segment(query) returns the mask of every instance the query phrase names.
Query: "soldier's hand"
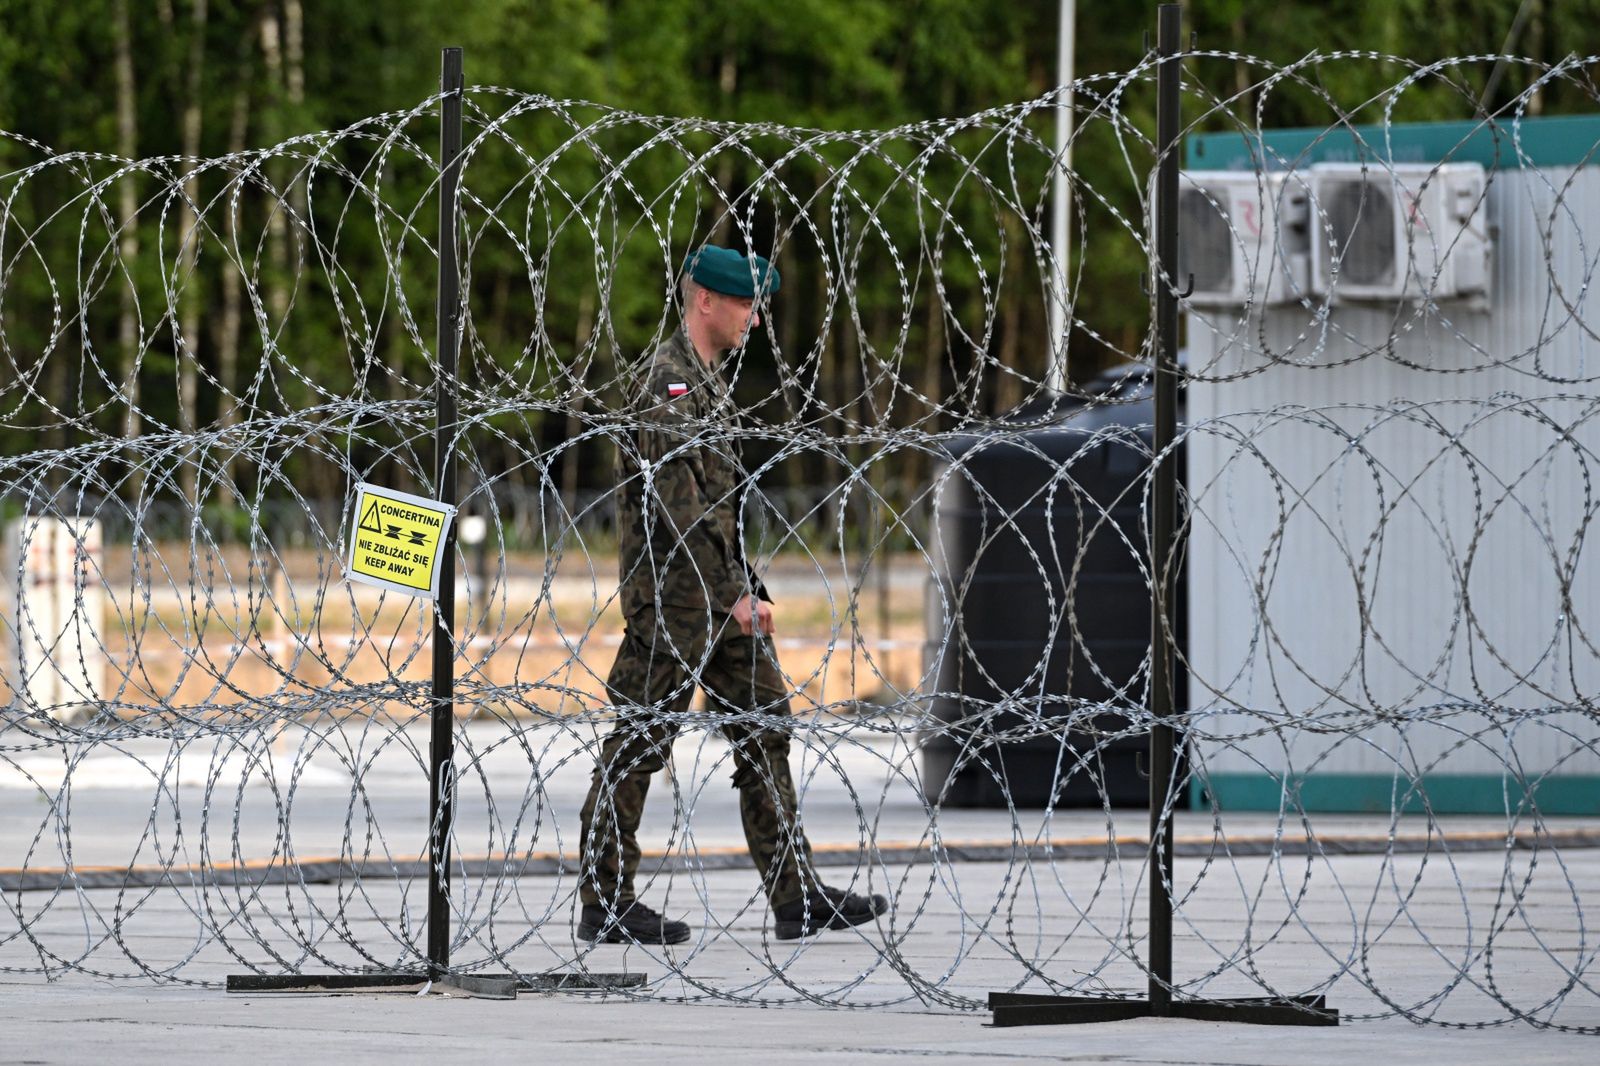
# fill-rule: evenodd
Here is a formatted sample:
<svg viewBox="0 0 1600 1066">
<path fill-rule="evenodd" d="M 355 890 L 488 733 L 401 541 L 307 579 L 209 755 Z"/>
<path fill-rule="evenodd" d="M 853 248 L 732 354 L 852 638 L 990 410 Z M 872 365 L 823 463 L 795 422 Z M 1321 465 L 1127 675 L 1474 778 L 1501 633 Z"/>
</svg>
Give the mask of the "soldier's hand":
<svg viewBox="0 0 1600 1066">
<path fill-rule="evenodd" d="M 753 596 L 748 595 L 743 597 L 735 604 L 730 613 L 744 635 L 749 636 L 758 631 L 763 634 L 770 635 L 775 631 L 771 605 Z"/>
</svg>

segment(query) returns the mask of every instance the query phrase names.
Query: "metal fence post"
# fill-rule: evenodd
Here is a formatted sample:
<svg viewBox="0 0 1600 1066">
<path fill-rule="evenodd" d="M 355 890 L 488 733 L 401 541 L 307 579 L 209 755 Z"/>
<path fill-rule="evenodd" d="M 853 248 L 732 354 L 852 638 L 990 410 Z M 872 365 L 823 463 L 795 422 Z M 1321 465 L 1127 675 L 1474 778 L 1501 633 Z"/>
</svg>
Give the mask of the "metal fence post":
<svg viewBox="0 0 1600 1066">
<path fill-rule="evenodd" d="M 1169 799 L 1174 793 L 1175 736 L 1170 721 L 1173 711 L 1173 572 L 1177 491 L 1173 446 L 1176 434 L 1178 315 L 1178 142 L 1180 126 L 1180 6 L 1164 3 L 1160 9 L 1158 32 L 1157 180 L 1154 209 L 1156 222 L 1155 339 L 1152 373 L 1154 408 L 1152 443 L 1154 457 L 1151 516 L 1151 671 L 1148 700 L 1151 715 L 1149 797 L 1150 811 L 1148 991 L 1152 1014 L 1163 1016 L 1171 1014 L 1173 829 Z"/>
<path fill-rule="evenodd" d="M 450 505 L 457 504 L 457 466 L 455 440 L 458 416 L 458 364 L 460 329 L 460 282 L 457 257 L 459 174 L 462 135 L 463 50 L 448 46 L 442 52 L 438 257 L 437 356 L 435 458 L 437 499 Z M 455 581 L 454 529 L 449 541 L 441 546 L 441 573 L 432 634 L 432 698 L 430 718 L 430 818 L 427 940 L 429 973 L 437 977 L 448 971 L 450 946 L 449 862 L 454 800 L 453 736 L 454 724 L 453 686 Z"/>
</svg>

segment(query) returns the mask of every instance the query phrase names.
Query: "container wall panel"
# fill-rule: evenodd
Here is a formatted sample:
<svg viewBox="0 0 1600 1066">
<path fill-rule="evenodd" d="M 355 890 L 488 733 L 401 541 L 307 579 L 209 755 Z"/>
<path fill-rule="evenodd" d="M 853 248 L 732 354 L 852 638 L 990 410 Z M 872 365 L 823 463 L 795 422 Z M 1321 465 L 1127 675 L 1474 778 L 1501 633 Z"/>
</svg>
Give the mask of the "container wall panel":
<svg viewBox="0 0 1600 1066">
<path fill-rule="evenodd" d="M 1188 421 L 1190 691 L 1200 731 L 1244 738 L 1202 745 L 1210 773 L 1499 775 L 1510 762 L 1526 773 L 1595 774 L 1600 761 L 1589 748 L 1600 729 L 1591 707 L 1600 687 L 1600 574 L 1591 542 L 1600 485 L 1600 430 L 1595 389 L 1600 313 L 1593 290 L 1600 247 L 1600 174 L 1595 167 L 1496 171 L 1488 195 L 1496 242 L 1489 306 L 1343 305 L 1322 316 L 1300 307 L 1190 313 L 1186 320 L 1189 366 Z M 1350 720 L 1395 719 L 1350 735 Z M 1343 731 L 1318 735 L 1318 723 Z"/>
</svg>

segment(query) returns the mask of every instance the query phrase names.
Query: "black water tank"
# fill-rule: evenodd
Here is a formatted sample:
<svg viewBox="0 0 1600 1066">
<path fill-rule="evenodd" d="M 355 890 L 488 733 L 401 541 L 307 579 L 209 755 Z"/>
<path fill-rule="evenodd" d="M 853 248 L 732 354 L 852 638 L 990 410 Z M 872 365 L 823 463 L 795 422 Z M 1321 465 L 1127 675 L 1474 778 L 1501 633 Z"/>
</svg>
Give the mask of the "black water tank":
<svg viewBox="0 0 1600 1066">
<path fill-rule="evenodd" d="M 927 666 L 938 678 L 930 713 L 943 724 L 923 737 L 923 781 L 928 800 L 950 806 L 1006 806 L 1057 806 L 1146 806 L 1145 733 L 1105 739 L 1130 727 L 1126 712 L 1140 710 L 1146 694 L 1142 670 L 1149 648 L 1151 604 L 1145 570 L 1148 544 L 1140 522 L 1148 480 L 1153 399 L 1143 384 L 1124 382 L 1101 399 L 1056 401 L 1042 425 L 1012 425 L 948 442 L 935 505 L 937 567 L 927 595 Z M 1080 729 L 1040 729 L 1038 719 L 1063 719 L 1078 705 Z M 1186 672 L 1177 670 L 1176 707 L 1187 706 Z M 1184 647 L 1182 575 L 1178 576 L 1179 647 Z M 1020 729 L 1032 735 L 1009 741 L 997 735 Z M 1108 709 L 1084 717 L 1084 700 Z M 1038 408 L 1013 417 L 1039 423 Z"/>
</svg>

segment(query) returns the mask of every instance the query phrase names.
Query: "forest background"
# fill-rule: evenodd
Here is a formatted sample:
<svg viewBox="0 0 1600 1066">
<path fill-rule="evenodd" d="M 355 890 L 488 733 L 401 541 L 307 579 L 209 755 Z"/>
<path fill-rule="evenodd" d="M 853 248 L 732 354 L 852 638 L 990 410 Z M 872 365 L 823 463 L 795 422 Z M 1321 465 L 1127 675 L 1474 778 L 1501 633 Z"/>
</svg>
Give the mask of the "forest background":
<svg viewBox="0 0 1600 1066">
<path fill-rule="evenodd" d="M 80 218 L 81 177 L 29 171 L 52 151 L 86 153 L 82 173 L 113 174 L 120 159 L 226 156 L 413 106 L 438 90 L 440 47 L 463 45 L 469 86 L 497 86 L 640 112 L 833 131 L 888 128 L 1035 99 L 1055 86 L 1058 7 L 1052 0 L 997 5 L 958 0 L 498 0 L 377 4 L 352 0 L 0 0 L 0 229 L 0 339 L 13 381 L 1 383 L 0 451 L 10 456 L 144 434 L 221 431 L 260 415 L 306 410 L 362 387 L 378 400 L 429 399 L 432 265 L 418 257 L 408 272 L 415 331 L 389 317 L 357 338 L 328 297 L 340 284 L 312 270 L 262 188 L 242 186 L 237 216 L 264 234 L 249 269 L 206 245 L 222 239 L 143 176 L 108 185 L 104 228 Z M 1001 246 L 1026 247 L 1025 218 L 1006 219 L 966 260 L 940 263 L 940 286 L 919 288 L 917 313 L 907 314 L 894 270 L 857 269 L 848 301 L 802 245 L 780 255 L 786 294 L 772 334 L 752 341 L 812 355 L 810 414 L 774 399 L 773 421 L 801 420 L 839 439 L 868 428 L 949 431 L 968 415 L 993 416 L 1029 399 L 1049 357 L 1047 313 L 1033 252 L 1004 259 Z M 1320 91 L 1257 95 L 1270 69 L 1241 57 L 1287 63 L 1314 51 L 1363 50 L 1418 60 L 1508 51 L 1547 63 L 1600 46 L 1600 0 L 1213 0 L 1185 5 L 1200 48 L 1240 54 L 1192 61 L 1189 72 L 1223 99 L 1208 125 L 1330 126 L 1330 98 L 1360 121 L 1381 117 L 1372 100 L 1411 68 L 1371 58 L 1319 67 Z M 619 375 L 671 313 L 658 262 L 623 262 L 599 289 L 592 271 L 551 271 L 532 289 L 519 250 L 487 243 L 473 251 L 466 374 L 498 370 L 528 402 L 510 414 L 487 416 L 472 461 L 492 479 L 556 448 L 560 461 L 533 464 L 571 502 L 610 484 L 609 449 L 597 443 L 562 449 L 604 411 Z M 1139 352 L 1150 311 L 1137 289 L 1145 258 L 1137 240 L 1108 231 L 1087 197 L 1077 207 L 1075 305 L 1067 371 L 1080 382 Z M 1477 62 L 1407 92 L 1395 120 L 1469 119 L 1507 105 L 1537 77 L 1533 67 Z M 1154 4 L 1078 4 L 1077 76 L 1091 78 L 1138 65 Z M 1083 123 L 1073 156 L 1077 178 L 1132 220 L 1141 218 L 1140 187 L 1110 121 Z M 370 480 L 426 489 L 427 440 L 395 445 L 376 431 L 344 437 L 342 449 Z M 172 490 L 224 517 L 251 476 L 247 449 L 222 457 L 224 475 L 207 491 L 203 463 L 185 465 Z M 387 279 L 375 229 L 352 226 L 340 236 L 340 269 L 379 306 Z M 343 470 L 308 453 L 271 459 L 275 473 L 310 499 L 343 499 Z M 802 457 L 772 468 L 776 485 L 838 485 L 837 457 Z M 1530 114 L 1593 110 L 1593 88 L 1563 82 L 1524 102 Z M 904 199 L 882 206 L 881 218 L 914 259 L 920 254 L 916 203 Z M 1118 103 L 1129 127 L 1154 132 L 1154 92 L 1142 84 Z M 1023 177 L 1040 231 L 1048 232 L 1048 159 Z M 400 200 L 422 201 L 434 176 L 398 168 L 391 185 Z M 209 203 L 230 175 L 222 169 L 185 178 L 192 202 Z M 717 179 L 732 191 L 749 179 L 749 163 L 727 154 Z M 1045 146 L 1053 138 L 1054 109 L 1044 107 L 1024 120 Z M 719 204 L 709 203 L 685 240 L 715 235 Z M 754 396 L 779 395 L 770 367 L 739 386 Z M 913 450 L 894 478 L 925 479 L 927 455 Z M 887 379 L 862 352 L 874 347 L 895 352 Z M 268 164 L 296 206 L 291 162 Z M 574 164 L 561 179 L 580 189 L 596 172 Z M 127 496 L 144 480 L 98 476 Z M 366 360 L 386 371 L 372 387 L 360 367 Z M 1008 160 L 992 151 L 980 165 L 998 172 Z M 422 210 L 415 227 L 424 239 L 435 222 Z M 518 180 L 512 156 L 493 163 Z M 116 268 L 93 259 L 97 240 Z M 682 177 L 665 164 L 658 185 Z M 257 285 L 261 307 L 240 291 Z"/>
</svg>

